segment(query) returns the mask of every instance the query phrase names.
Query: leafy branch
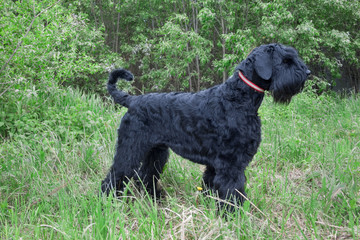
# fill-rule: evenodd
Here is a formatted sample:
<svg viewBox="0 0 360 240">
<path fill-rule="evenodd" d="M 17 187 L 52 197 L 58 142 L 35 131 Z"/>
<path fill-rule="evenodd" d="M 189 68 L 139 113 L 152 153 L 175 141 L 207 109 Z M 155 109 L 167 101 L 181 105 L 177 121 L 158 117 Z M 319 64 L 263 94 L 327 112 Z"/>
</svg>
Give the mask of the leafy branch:
<svg viewBox="0 0 360 240">
<path fill-rule="evenodd" d="M 2 67 L 0 71 L 0 73 L 3 72 L 3 71 L 13 58 L 18 50 L 19 50 L 23 43 L 24 38 L 26 38 L 29 33 L 30 32 L 35 21 L 39 16 L 46 12 L 61 1 L 62 0 L 58 0 L 58 1 L 54 3 L 48 7 L 37 14 L 35 12 L 35 7 L 33 7 L 34 16 L 23 37 L 19 40 L 17 45 L 11 56 L 8 59 Z M 11 87 L 14 83 L 11 84 L 11 85 L 0 94 L 0 97 L 11 88 Z"/>
</svg>

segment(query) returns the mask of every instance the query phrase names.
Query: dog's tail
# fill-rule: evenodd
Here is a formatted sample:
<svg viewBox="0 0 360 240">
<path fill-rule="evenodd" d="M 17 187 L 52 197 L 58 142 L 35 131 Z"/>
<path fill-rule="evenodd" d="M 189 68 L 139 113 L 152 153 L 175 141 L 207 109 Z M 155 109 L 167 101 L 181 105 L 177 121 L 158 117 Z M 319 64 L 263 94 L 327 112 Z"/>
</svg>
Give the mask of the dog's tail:
<svg viewBox="0 0 360 240">
<path fill-rule="evenodd" d="M 116 69 L 111 72 L 109 76 L 107 87 L 109 93 L 113 98 L 115 102 L 123 106 L 128 107 L 129 107 L 129 103 L 131 96 L 125 92 L 121 91 L 120 91 L 116 88 L 116 84 L 119 78 L 129 81 L 133 80 L 134 76 L 131 72 L 124 69 Z"/>
</svg>

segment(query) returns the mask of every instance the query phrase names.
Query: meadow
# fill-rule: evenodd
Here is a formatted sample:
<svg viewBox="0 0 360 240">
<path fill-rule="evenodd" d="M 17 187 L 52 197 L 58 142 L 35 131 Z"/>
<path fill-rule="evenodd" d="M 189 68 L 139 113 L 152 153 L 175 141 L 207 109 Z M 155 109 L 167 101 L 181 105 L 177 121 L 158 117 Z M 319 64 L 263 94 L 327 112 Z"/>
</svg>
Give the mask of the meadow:
<svg viewBox="0 0 360 240">
<path fill-rule="evenodd" d="M 223 217 L 216 205 L 216 195 L 208 196 L 202 194 L 198 189 L 201 185 L 202 166 L 194 164 L 172 153 L 160 181 L 164 197 L 156 202 L 142 191 L 129 184 L 126 195 L 118 199 L 112 197 L 104 198 L 98 196 L 100 183 L 112 162 L 118 124 L 126 109 L 114 106 L 109 99 L 104 99 L 69 88 L 54 88 L 49 95 L 34 89 L 19 103 L 15 131 L 2 141 L 0 148 L 0 239 L 7 239 L 360 239 L 360 98 L 356 95 L 341 97 L 334 94 L 317 95 L 310 91 L 297 95 L 288 106 L 274 104 L 269 95 L 259 110 L 262 121 L 262 142 L 258 152 L 246 172 L 248 181 L 246 186 L 249 200 L 234 213 Z"/>
</svg>

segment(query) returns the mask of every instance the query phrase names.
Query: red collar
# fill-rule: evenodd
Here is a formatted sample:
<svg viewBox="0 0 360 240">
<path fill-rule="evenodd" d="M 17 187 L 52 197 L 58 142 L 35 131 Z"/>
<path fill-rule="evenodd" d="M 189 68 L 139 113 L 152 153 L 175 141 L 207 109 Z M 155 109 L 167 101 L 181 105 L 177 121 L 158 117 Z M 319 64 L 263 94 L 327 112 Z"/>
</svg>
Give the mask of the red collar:
<svg viewBox="0 0 360 240">
<path fill-rule="evenodd" d="M 263 93 L 264 93 L 265 90 L 261 88 L 246 78 L 241 72 L 240 70 L 239 73 L 239 77 L 249 86 L 258 92 Z"/>
</svg>

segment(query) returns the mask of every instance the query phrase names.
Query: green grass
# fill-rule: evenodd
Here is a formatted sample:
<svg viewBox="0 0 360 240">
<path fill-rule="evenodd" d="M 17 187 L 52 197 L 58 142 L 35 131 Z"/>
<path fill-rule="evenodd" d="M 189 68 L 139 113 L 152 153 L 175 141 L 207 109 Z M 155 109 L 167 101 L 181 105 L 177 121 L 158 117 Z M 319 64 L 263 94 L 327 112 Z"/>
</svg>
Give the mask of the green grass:
<svg viewBox="0 0 360 240">
<path fill-rule="evenodd" d="M 263 126 L 262 130 L 263 140 L 258 152 L 247 170 L 247 191 L 249 200 L 232 215 L 225 219 L 219 216 L 214 198 L 205 197 L 196 190 L 201 184 L 202 166 L 191 163 L 172 153 L 162 177 L 161 184 L 166 198 L 154 203 L 142 191 L 138 191 L 130 183 L 127 195 L 118 200 L 98 197 L 99 184 L 111 164 L 115 143 L 117 126 L 126 109 L 115 109 L 93 96 L 87 96 L 70 89 L 58 90 L 56 96 L 34 94 L 23 100 L 23 105 L 13 109 L 12 115 L 18 117 L 13 126 L 19 126 L 10 134 L 12 138 L 2 141 L 0 148 L 0 239 L 7 239 L 360 239 L 360 98 L 354 96 L 343 99 L 336 96 L 315 96 L 309 93 L 297 95 L 289 106 L 273 104 L 271 98 L 267 97 L 260 110 Z M 33 111 L 25 111 L 31 103 L 42 103 Z M 32 127 L 25 130 L 21 127 L 30 122 Z"/>
</svg>

